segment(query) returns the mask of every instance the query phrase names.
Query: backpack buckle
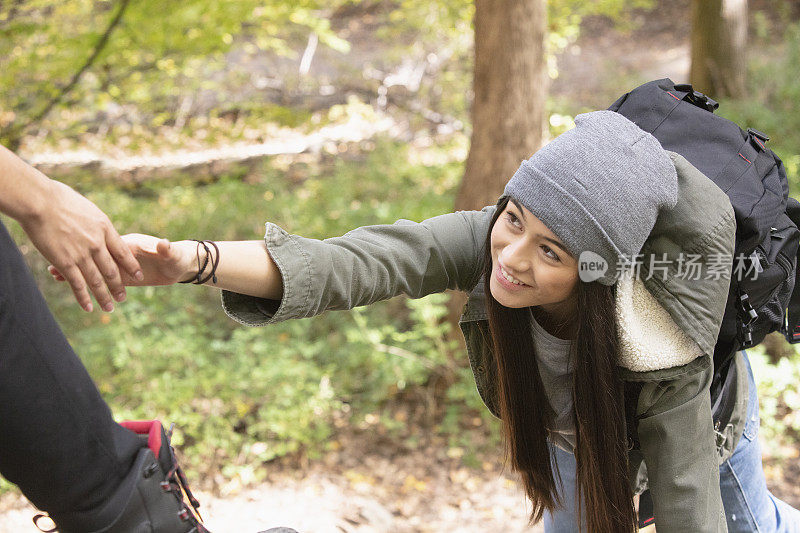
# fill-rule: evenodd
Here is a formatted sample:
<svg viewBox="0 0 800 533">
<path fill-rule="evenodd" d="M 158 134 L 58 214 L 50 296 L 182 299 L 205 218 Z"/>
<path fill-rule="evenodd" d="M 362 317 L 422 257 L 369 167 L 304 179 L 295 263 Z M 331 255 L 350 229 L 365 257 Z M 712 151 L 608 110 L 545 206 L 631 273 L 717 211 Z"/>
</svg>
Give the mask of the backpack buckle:
<svg viewBox="0 0 800 533">
<path fill-rule="evenodd" d="M 738 299 L 739 300 L 740 308 L 745 314 L 748 320 L 742 320 L 742 324 L 749 328 L 758 317 L 758 313 L 751 305 L 749 300 L 749 296 L 745 293 L 741 293 Z"/>
<path fill-rule="evenodd" d="M 753 328 L 753 324 L 758 317 L 758 312 L 752 307 L 747 293 L 741 292 L 737 298 L 737 305 L 739 312 L 737 315 L 737 337 L 742 348 L 750 348 L 753 344 L 753 338 L 752 334 Z"/>
<path fill-rule="evenodd" d="M 719 107 L 719 103 L 699 91 L 694 90 L 691 84 L 675 84 L 673 88 L 677 91 L 686 93 L 683 99 L 694 105 L 710 112 L 714 112 Z"/>
<path fill-rule="evenodd" d="M 765 142 L 769 141 L 770 139 L 767 135 L 762 132 L 759 131 L 752 128 L 748 128 L 747 131 L 752 136 L 756 137 Z"/>
<path fill-rule="evenodd" d="M 738 336 L 741 348 L 748 348 L 752 346 L 753 342 L 752 332 L 752 328 L 749 324 L 739 323 L 738 328 Z"/>
<path fill-rule="evenodd" d="M 719 103 L 706 95 L 697 91 L 693 91 L 691 98 L 699 106 L 704 108 L 710 112 L 714 112 L 719 106 Z"/>
<path fill-rule="evenodd" d="M 748 128 L 747 132 L 752 143 L 756 149 L 762 151 L 766 150 L 764 143 L 770 139 L 766 134 L 752 128 Z"/>
</svg>

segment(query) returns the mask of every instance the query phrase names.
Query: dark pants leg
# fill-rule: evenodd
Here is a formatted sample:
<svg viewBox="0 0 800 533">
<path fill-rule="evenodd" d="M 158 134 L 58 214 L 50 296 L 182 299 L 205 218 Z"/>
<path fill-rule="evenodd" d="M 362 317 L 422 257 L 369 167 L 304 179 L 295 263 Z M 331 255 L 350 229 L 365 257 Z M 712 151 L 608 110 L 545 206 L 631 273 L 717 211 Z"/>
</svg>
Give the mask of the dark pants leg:
<svg viewBox="0 0 800 533">
<path fill-rule="evenodd" d="M 20 487 L 25 496 L 37 507 L 50 513 L 87 512 L 102 506 L 131 468 L 139 449 L 144 445 L 134 434 L 115 423 L 107 406 L 83 365 L 68 343 L 48 308 L 15 244 L 0 222 L 0 474 Z"/>
</svg>

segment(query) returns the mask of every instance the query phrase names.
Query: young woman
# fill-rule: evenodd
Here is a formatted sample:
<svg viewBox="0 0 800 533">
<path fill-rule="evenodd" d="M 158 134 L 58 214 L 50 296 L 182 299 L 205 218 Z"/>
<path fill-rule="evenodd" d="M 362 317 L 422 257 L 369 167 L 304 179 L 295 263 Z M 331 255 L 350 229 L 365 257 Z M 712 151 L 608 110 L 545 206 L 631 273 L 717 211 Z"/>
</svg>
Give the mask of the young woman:
<svg viewBox="0 0 800 533">
<path fill-rule="evenodd" d="M 507 185 L 497 205 L 475 211 L 450 213 L 416 223 L 406 220 L 354 229 L 342 237 L 318 240 L 291 235 L 269 222 L 264 241 L 232 242 L 172 242 L 143 235 L 125 236 L 145 274 L 145 281 L 125 280 L 130 286 L 192 282 L 221 287 L 223 307 L 230 316 L 244 324 L 254 326 L 364 305 L 400 294 L 415 298 L 451 288 L 470 294 L 460 323 L 477 386 L 487 407 L 502 420 L 508 456 L 532 504 L 531 521 L 544 520 L 546 531 L 632 532 L 637 528 L 633 496 L 650 487 L 658 531 L 796 531 L 800 514 L 770 494 L 765 486 L 757 440 L 758 401 L 746 354 L 738 351 L 731 366 L 734 394 L 730 409 L 712 411 L 710 393 L 713 351 L 727 297 L 736 225 L 728 196 L 679 156 L 665 152 L 655 139 L 615 112 L 597 112 L 576 116 L 576 126 L 525 161 Z M 695 277 L 687 276 L 682 267 L 685 254 L 694 255 Z"/>
</svg>

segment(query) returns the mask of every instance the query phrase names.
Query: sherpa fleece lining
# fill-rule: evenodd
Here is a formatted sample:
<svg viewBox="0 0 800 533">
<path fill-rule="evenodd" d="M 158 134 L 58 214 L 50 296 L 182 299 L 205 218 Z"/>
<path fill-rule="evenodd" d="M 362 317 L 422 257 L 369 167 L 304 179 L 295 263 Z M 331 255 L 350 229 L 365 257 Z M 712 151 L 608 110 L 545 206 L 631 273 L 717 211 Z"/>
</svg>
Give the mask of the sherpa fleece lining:
<svg viewBox="0 0 800 533">
<path fill-rule="evenodd" d="M 668 368 L 687 364 L 703 354 L 701 347 L 683 331 L 649 291 L 639 277 L 634 280 L 632 271 L 628 270 L 617 281 L 616 316 L 620 339 L 620 366 L 639 372 Z"/>
</svg>

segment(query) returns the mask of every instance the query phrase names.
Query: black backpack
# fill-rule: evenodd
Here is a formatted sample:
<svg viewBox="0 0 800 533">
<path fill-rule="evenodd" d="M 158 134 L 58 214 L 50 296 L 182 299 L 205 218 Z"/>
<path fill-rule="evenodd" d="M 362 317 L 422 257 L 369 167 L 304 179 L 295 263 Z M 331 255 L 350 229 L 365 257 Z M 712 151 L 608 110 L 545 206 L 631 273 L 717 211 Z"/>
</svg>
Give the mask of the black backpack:
<svg viewBox="0 0 800 533">
<path fill-rule="evenodd" d="M 798 263 L 798 245 L 800 241 L 800 203 L 789 195 L 788 181 L 781 159 L 764 145 L 769 137 L 754 129 L 743 130 L 731 121 L 713 114 L 719 104 L 686 84 L 676 84 L 667 78 L 647 83 L 622 96 L 609 107 L 655 136 L 665 149 L 678 153 L 717 184 L 729 197 L 734 208 L 737 227 L 733 269 L 738 268 L 750 275 L 731 274 L 731 287 L 714 354 L 715 370 L 723 370 L 736 351 L 759 344 L 768 333 L 779 330 L 791 344 L 800 342 L 800 283 L 795 291 Z"/>
</svg>

